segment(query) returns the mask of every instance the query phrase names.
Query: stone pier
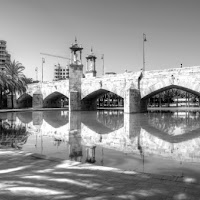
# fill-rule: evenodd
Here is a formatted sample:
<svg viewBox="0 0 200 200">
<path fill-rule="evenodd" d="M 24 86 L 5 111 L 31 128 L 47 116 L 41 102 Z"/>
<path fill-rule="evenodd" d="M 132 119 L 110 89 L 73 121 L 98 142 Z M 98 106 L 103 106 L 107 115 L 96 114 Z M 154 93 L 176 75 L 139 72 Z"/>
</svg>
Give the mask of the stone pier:
<svg viewBox="0 0 200 200">
<path fill-rule="evenodd" d="M 69 68 L 69 110 L 72 111 L 76 111 L 81 110 L 81 82 L 83 67 L 83 65 L 77 65 L 71 64 Z"/>
<path fill-rule="evenodd" d="M 33 105 L 32 103 L 33 108 L 43 108 L 43 95 L 40 89 L 36 90 L 33 94 Z"/>
<path fill-rule="evenodd" d="M 143 110 L 141 108 L 141 100 L 140 91 L 136 89 L 128 89 L 128 91 L 127 89 L 125 93 L 124 104 L 124 112 L 127 113 L 138 113 L 144 111 L 146 111 L 145 109 L 145 105 L 143 105 Z"/>
</svg>

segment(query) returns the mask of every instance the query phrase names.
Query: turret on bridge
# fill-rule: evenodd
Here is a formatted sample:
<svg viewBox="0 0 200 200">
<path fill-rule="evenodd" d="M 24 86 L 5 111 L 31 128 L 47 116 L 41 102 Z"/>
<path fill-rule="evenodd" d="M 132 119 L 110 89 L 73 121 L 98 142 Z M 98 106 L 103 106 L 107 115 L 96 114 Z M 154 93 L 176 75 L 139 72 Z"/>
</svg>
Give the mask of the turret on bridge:
<svg viewBox="0 0 200 200">
<path fill-rule="evenodd" d="M 81 79 L 83 75 L 82 55 L 82 50 L 83 50 L 82 46 L 77 43 L 77 39 L 75 39 L 75 43 L 70 47 L 71 53 L 71 62 L 69 66 L 69 110 L 72 111 L 77 110 L 81 110 Z"/>
</svg>

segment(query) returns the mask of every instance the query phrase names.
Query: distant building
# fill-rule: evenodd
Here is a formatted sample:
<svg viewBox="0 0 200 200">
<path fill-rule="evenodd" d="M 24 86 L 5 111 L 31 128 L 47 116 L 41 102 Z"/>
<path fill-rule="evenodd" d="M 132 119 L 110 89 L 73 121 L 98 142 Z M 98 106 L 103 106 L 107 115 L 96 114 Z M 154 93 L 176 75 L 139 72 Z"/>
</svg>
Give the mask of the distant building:
<svg viewBox="0 0 200 200">
<path fill-rule="evenodd" d="M 5 68 L 5 64 L 10 62 L 11 58 L 11 55 L 7 52 L 6 47 L 6 41 L 2 40 L 0 40 L 0 70 L 3 70 Z"/>
<path fill-rule="evenodd" d="M 10 62 L 10 58 L 11 56 L 6 50 L 6 41 L 2 40 L 0 40 L 0 70 L 3 70 L 5 68 L 5 64 Z"/>
<path fill-rule="evenodd" d="M 62 66 L 59 64 L 57 65 L 55 65 L 54 68 L 54 81 L 62 80 L 64 79 L 68 79 L 69 77 L 69 67 L 67 66 Z"/>
</svg>

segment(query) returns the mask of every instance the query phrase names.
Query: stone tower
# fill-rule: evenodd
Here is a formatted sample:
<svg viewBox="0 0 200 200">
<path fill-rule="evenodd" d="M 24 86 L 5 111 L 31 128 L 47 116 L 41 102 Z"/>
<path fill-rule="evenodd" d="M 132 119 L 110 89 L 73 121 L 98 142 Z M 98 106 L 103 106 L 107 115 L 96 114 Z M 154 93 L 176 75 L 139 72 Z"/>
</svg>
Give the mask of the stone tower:
<svg viewBox="0 0 200 200">
<path fill-rule="evenodd" d="M 93 50 L 91 47 L 91 52 L 86 58 L 87 62 L 86 67 L 86 78 L 96 77 L 96 65 L 95 61 L 96 63 L 96 58 L 98 58 L 94 55 Z"/>
<path fill-rule="evenodd" d="M 70 111 L 81 110 L 81 79 L 83 75 L 82 55 L 82 50 L 83 50 L 82 46 L 77 43 L 77 39 L 75 37 L 75 43 L 71 45 L 70 49 L 71 51 L 71 58 L 69 68 L 69 109 Z"/>
</svg>

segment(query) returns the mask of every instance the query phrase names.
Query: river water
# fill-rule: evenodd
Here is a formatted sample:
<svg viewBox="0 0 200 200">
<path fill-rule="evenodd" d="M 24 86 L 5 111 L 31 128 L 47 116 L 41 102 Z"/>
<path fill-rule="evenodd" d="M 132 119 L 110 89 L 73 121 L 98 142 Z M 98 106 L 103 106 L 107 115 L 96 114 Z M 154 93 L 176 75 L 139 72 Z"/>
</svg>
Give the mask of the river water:
<svg viewBox="0 0 200 200">
<path fill-rule="evenodd" d="M 105 110 L 86 112 L 71 112 L 64 110 L 57 111 L 14 112 L 4 113 L 0 113 L 0 148 L 5 148 L 10 147 L 35 153 L 43 154 L 48 156 L 78 161 L 84 163 L 91 163 L 95 165 L 114 167 L 127 170 L 133 170 L 141 172 L 181 176 L 200 180 L 200 175 L 199 171 L 200 165 L 200 112 L 186 112 L 182 111 L 178 112 L 160 112 L 156 111 L 152 112 L 135 114 L 124 114 L 123 111 L 113 111 Z"/>
</svg>

